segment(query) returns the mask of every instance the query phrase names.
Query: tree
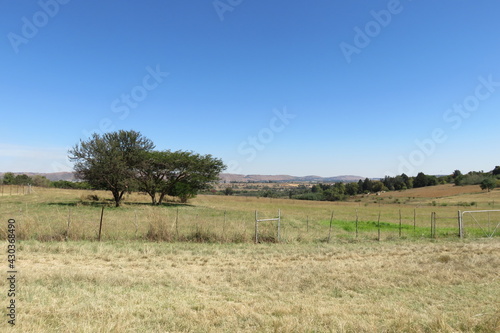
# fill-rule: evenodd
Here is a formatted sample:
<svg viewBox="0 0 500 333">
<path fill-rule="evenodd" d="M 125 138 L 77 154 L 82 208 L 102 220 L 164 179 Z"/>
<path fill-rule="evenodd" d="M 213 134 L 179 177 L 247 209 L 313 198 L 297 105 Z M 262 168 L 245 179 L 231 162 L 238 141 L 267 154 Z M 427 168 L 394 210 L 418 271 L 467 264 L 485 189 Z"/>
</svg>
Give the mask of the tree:
<svg viewBox="0 0 500 333">
<path fill-rule="evenodd" d="M 364 183 L 362 179 L 359 179 L 358 184 L 357 182 L 358 186 L 358 194 L 359 194 L 363 193 L 363 189 Z"/>
<path fill-rule="evenodd" d="M 416 177 L 414 181 L 413 187 L 415 188 L 424 187 L 428 185 L 428 178 L 423 172 L 419 172 Z"/>
<path fill-rule="evenodd" d="M 372 192 L 373 184 L 373 183 L 369 178 L 365 178 L 362 189 L 363 189 L 363 192 L 367 193 Z"/>
<path fill-rule="evenodd" d="M 353 196 L 357 194 L 359 190 L 358 183 L 347 183 L 345 187 L 345 191 L 347 195 Z"/>
<path fill-rule="evenodd" d="M 199 191 L 210 188 L 212 182 L 217 181 L 220 173 L 226 167 L 220 159 L 215 158 L 210 155 L 201 155 L 186 151 L 177 151 L 173 152 L 169 151 L 154 151 L 143 153 L 143 159 L 137 170 L 139 185 L 139 189 L 149 194 L 153 204 L 161 204 L 166 195 L 179 197 L 181 202 L 185 202 L 190 198 L 194 197 Z"/>
<path fill-rule="evenodd" d="M 379 192 L 383 190 L 384 186 L 384 184 L 380 181 L 374 181 L 372 184 L 372 191 L 375 192 Z"/>
<path fill-rule="evenodd" d="M 409 189 L 413 188 L 413 182 L 412 178 L 408 177 L 405 173 L 402 173 L 401 176 L 404 182 L 407 189 Z"/>
<path fill-rule="evenodd" d="M 13 185 L 14 183 L 15 175 L 11 172 L 6 172 L 3 176 L 3 184 L 8 185 Z"/>
<path fill-rule="evenodd" d="M 492 172 L 493 175 L 496 176 L 500 175 L 500 166 L 496 166 Z"/>
<path fill-rule="evenodd" d="M 14 180 L 13 180 L 12 184 L 17 185 L 27 185 L 32 183 L 32 178 L 26 175 L 27 174 L 21 174 L 23 175 L 19 175 L 15 176 Z"/>
<path fill-rule="evenodd" d="M 176 162 L 176 169 L 174 173 L 174 178 L 177 182 L 176 186 L 171 187 L 171 191 L 167 195 L 176 196 L 180 198 L 181 202 L 185 202 L 190 198 L 196 196 L 199 191 L 209 189 L 212 183 L 219 180 L 219 175 L 226 167 L 222 161 L 222 160 L 212 157 L 212 155 L 202 155 L 191 152 L 175 152 L 181 156 Z"/>
<path fill-rule="evenodd" d="M 32 179 L 33 183 L 31 183 L 35 186 L 40 187 L 47 187 L 51 186 L 51 181 L 44 176 L 39 175 L 35 175 Z"/>
<path fill-rule="evenodd" d="M 224 193 L 226 196 L 233 195 L 234 193 L 234 191 L 232 187 L 226 187 L 224 191 Z"/>
<path fill-rule="evenodd" d="M 69 151 L 69 159 L 74 162 L 74 168 L 77 178 L 86 181 L 94 188 L 105 189 L 112 192 L 116 208 L 120 205 L 124 193 L 132 188 L 136 181 L 136 170 L 141 161 L 142 153 L 150 151 L 154 148 L 153 142 L 135 131 L 127 131 L 121 130 L 117 132 L 105 133 L 102 136 L 94 133 L 90 139 L 86 141 L 82 140 Z"/>
<path fill-rule="evenodd" d="M 490 177 L 487 178 L 486 178 L 481 182 L 480 186 L 482 190 L 487 190 L 487 192 L 489 192 L 496 187 L 496 181 L 494 178 Z"/>
</svg>

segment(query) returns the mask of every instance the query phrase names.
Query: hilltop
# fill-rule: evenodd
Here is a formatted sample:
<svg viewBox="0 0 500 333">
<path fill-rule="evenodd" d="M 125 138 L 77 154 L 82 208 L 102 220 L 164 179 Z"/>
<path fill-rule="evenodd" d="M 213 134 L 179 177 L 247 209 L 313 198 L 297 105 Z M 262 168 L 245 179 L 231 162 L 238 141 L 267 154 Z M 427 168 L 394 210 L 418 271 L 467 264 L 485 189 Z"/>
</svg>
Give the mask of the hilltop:
<svg viewBox="0 0 500 333">
<path fill-rule="evenodd" d="M 222 173 L 220 176 L 222 181 L 227 183 L 232 182 L 266 182 L 270 181 L 277 182 L 350 182 L 356 182 L 364 177 L 350 175 L 346 175 L 330 177 L 313 176 L 315 175 L 301 177 L 286 175 L 250 175 L 236 174 Z M 70 181 L 74 181 L 76 178 L 73 172 L 38 173 L 30 172 L 13 172 L 15 175 L 24 174 L 31 177 L 37 175 L 43 176 L 52 181 L 63 180 Z M 4 173 L 0 173 L 0 177 L 2 177 Z"/>
</svg>

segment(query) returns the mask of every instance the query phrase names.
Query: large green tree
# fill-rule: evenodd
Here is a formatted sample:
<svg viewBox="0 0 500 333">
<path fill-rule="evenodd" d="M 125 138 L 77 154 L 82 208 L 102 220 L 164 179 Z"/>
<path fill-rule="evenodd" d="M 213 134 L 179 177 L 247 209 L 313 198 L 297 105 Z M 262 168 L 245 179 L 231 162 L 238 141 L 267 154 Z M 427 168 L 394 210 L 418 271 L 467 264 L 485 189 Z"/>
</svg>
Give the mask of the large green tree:
<svg viewBox="0 0 500 333">
<path fill-rule="evenodd" d="M 121 131 L 107 133 L 100 135 L 95 133 L 86 141 L 82 140 L 69 151 L 69 159 L 74 162 L 74 168 L 77 178 L 87 181 L 92 187 L 108 190 L 112 192 L 115 204 L 118 208 L 126 191 L 131 190 L 136 181 L 137 168 L 140 164 L 144 153 L 153 150 L 154 146 L 153 142 L 138 132 L 119 130 Z"/>
<path fill-rule="evenodd" d="M 12 172 L 6 172 L 3 176 L 3 184 L 6 185 L 10 185 L 14 184 L 15 176 Z"/>
<path fill-rule="evenodd" d="M 480 186 L 482 190 L 486 190 L 489 192 L 496 187 L 496 179 L 495 179 L 492 177 L 487 177 L 481 182 Z"/>
<path fill-rule="evenodd" d="M 172 196 L 179 197 L 182 203 L 195 196 L 201 190 L 209 188 L 213 182 L 219 180 L 219 175 L 226 167 L 220 159 L 215 158 L 210 155 L 202 155 L 187 151 L 177 151 L 173 152 L 168 151 L 153 151 L 144 153 L 141 163 L 137 170 L 137 178 L 139 182 L 139 189 L 149 194 L 153 204 L 161 204 L 167 195 Z"/>
</svg>

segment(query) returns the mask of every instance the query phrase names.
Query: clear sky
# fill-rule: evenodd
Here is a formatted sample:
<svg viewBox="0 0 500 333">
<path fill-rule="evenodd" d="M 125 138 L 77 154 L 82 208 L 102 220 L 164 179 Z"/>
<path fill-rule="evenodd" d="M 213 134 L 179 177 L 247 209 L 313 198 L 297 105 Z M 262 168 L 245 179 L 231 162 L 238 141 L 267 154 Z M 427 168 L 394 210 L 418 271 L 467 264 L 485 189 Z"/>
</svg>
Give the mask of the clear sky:
<svg viewBox="0 0 500 333">
<path fill-rule="evenodd" d="M 0 0 L 0 124 L 0 172 L 51 172 L 71 170 L 66 151 L 91 133 L 122 129 L 138 131 L 155 142 L 157 149 L 188 150 L 221 158 L 229 167 L 228 172 L 248 174 L 277 174 L 334 176 L 347 174 L 373 178 L 405 173 L 449 174 L 454 171 L 489 170 L 500 164 L 498 153 L 500 109 L 500 3 L 496 0 L 473 1 L 457 0 L 359 0 L 355 1 L 255 0 L 148 0 L 144 1 L 56 0 L 25 1 Z"/>
</svg>

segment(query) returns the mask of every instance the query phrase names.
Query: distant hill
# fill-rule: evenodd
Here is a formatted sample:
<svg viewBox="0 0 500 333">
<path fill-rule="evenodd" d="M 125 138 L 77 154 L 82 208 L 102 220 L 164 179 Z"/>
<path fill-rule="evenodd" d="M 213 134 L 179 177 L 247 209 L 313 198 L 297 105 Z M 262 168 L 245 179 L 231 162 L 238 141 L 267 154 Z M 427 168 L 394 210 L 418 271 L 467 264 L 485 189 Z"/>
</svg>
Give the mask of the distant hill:
<svg viewBox="0 0 500 333">
<path fill-rule="evenodd" d="M 314 175 L 301 177 L 286 175 L 251 175 L 231 174 L 223 173 L 221 175 L 221 179 L 226 182 L 264 182 L 268 181 L 281 182 L 356 182 L 361 179 L 365 179 L 365 177 L 356 176 L 350 175 L 346 175 L 331 177 L 323 177 Z"/>
<path fill-rule="evenodd" d="M 16 175 L 24 174 L 28 176 L 32 177 L 36 175 L 44 176 L 48 179 L 52 181 L 63 180 L 69 181 L 73 181 L 76 179 L 73 172 L 64 172 L 48 173 L 44 173 L 24 172 L 12 172 Z M 0 177 L 4 177 L 3 176 L 4 173 L 0 173 Z"/>
<path fill-rule="evenodd" d="M 270 181 L 277 182 L 356 182 L 366 177 L 346 175 L 331 177 L 324 177 L 312 175 L 301 177 L 286 175 L 247 175 L 223 173 L 221 176 L 222 181 L 228 182 L 266 182 Z M 73 172 L 42 173 L 24 172 L 12 172 L 16 175 L 21 174 L 25 174 L 31 177 L 37 175 L 43 176 L 52 181 L 62 180 L 71 181 L 75 181 L 76 179 Z M 0 173 L 0 177 L 2 177 L 4 173 Z"/>
</svg>

